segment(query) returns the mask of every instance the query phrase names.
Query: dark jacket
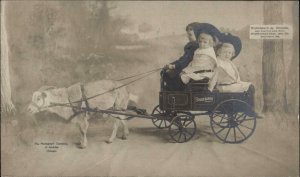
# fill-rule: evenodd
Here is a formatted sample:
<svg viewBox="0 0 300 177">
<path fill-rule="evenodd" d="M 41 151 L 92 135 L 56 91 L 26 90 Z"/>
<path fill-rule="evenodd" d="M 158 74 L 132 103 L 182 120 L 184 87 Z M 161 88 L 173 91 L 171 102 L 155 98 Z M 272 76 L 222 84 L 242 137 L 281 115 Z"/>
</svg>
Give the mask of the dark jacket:
<svg viewBox="0 0 300 177">
<path fill-rule="evenodd" d="M 199 47 L 198 43 L 195 41 L 191 42 L 190 42 L 186 44 L 184 48 L 184 52 L 183 56 L 182 56 L 177 60 L 171 63 L 171 64 L 175 64 L 175 73 L 178 74 L 188 65 L 193 58 L 194 54 L 194 51 L 198 49 Z"/>
</svg>

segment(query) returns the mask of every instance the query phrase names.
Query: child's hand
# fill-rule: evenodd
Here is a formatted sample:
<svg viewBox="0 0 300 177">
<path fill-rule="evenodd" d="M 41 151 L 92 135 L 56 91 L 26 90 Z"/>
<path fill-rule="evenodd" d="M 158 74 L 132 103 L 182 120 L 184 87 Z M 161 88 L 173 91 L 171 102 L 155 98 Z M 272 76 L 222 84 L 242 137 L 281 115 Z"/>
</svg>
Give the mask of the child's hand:
<svg viewBox="0 0 300 177">
<path fill-rule="evenodd" d="M 167 66 L 166 64 L 164 68 L 167 69 L 175 69 L 175 65 L 173 64 L 168 64 Z"/>
</svg>

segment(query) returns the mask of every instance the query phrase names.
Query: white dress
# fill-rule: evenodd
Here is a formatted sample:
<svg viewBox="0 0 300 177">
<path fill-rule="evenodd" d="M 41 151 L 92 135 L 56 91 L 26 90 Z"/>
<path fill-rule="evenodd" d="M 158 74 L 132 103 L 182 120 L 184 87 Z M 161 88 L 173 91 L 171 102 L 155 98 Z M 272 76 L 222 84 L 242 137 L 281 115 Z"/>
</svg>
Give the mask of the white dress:
<svg viewBox="0 0 300 177">
<path fill-rule="evenodd" d="M 236 67 L 232 61 L 226 61 L 219 59 L 218 60 L 218 67 L 214 76 L 212 79 L 211 83 L 211 87 L 209 88 L 211 91 L 216 84 L 216 88 L 221 92 L 242 92 L 247 91 L 249 87 L 252 84 L 249 82 L 244 82 L 240 80 L 240 76 L 238 71 Z"/>
<path fill-rule="evenodd" d="M 212 70 L 212 71 L 216 68 L 217 62 L 216 56 L 213 48 L 211 46 L 210 48 L 204 49 L 198 49 L 195 51 L 193 59 L 186 68 L 183 69 L 180 75 L 181 75 L 182 82 L 186 84 L 191 80 L 189 79 L 197 80 L 201 80 L 205 78 L 212 78 L 214 74 L 214 72 L 208 72 L 198 73 L 194 73 L 194 72 L 202 70 Z"/>
</svg>

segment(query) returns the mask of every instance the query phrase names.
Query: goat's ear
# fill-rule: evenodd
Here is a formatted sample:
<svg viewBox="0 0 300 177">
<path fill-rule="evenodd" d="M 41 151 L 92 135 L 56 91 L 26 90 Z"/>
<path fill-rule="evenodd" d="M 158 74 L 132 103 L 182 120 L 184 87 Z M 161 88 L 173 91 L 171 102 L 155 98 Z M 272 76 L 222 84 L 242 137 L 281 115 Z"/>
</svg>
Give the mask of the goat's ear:
<svg viewBox="0 0 300 177">
<path fill-rule="evenodd" d="M 47 94 L 44 92 L 42 92 L 42 97 L 45 98 L 47 97 Z"/>
</svg>

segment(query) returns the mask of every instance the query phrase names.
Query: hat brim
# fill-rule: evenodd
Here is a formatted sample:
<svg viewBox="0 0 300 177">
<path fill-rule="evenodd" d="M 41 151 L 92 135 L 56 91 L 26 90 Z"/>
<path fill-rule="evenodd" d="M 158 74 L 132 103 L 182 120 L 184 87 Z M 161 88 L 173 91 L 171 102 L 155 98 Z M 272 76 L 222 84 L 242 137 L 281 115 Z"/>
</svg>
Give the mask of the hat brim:
<svg viewBox="0 0 300 177">
<path fill-rule="evenodd" d="M 236 58 L 240 53 L 242 48 L 242 44 L 240 38 L 236 36 L 232 35 L 229 33 L 222 33 L 219 39 L 220 42 L 223 43 L 229 43 L 233 45 L 235 50 L 235 55 L 231 58 L 232 60 Z"/>
<path fill-rule="evenodd" d="M 198 39 L 200 34 L 202 33 L 206 33 L 212 36 L 213 36 L 215 41 L 219 40 L 219 38 L 220 38 L 222 34 L 221 33 L 214 25 L 207 23 L 201 23 L 198 25 L 197 26 L 195 30 L 196 38 Z"/>
</svg>

